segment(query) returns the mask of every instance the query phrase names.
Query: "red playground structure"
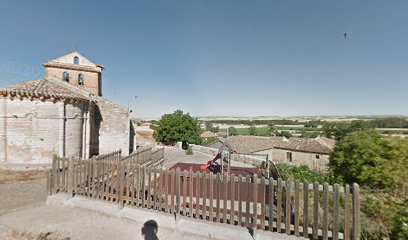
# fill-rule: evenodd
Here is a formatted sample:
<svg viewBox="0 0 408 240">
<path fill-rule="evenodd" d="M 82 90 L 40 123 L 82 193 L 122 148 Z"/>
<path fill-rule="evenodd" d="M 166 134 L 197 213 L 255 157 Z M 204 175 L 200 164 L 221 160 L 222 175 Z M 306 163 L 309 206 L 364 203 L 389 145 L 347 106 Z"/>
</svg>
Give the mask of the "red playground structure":
<svg viewBox="0 0 408 240">
<path fill-rule="evenodd" d="M 223 161 L 222 157 L 223 157 L 224 148 L 227 147 L 229 150 L 230 155 L 231 153 L 235 152 L 230 145 L 226 142 L 219 148 L 218 152 L 214 158 L 215 159 L 213 159 L 206 163 L 208 164 L 201 165 L 200 168 L 201 170 L 205 170 L 207 169 L 219 159 L 221 159 L 221 163 Z"/>
</svg>

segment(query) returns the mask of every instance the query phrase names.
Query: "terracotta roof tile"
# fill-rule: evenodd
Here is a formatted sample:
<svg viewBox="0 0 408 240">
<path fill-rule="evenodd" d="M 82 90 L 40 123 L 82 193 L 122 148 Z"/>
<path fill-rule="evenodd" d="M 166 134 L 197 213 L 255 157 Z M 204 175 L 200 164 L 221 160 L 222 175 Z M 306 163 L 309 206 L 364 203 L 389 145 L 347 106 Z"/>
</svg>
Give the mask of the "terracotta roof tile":
<svg viewBox="0 0 408 240">
<path fill-rule="evenodd" d="M 33 98 L 56 99 L 67 99 L 84 101 L 88 101 L 91 99 L 82 93 L 81 93 L 73 86 L 60 80 L 55 79 L 41 78 L 41 79 L 29 81 L 22 83 L 5 87 L 0 88 L 0 93 L 4 96 L 29 97 Z"/>
<path fill-rule="evenodd" d="M 296 151 L 329 154 L 332 150 L 336 141 L 330 139 L 314 138 L 316 139 L 308 138 L 298 138 L 294 137 L 287 139 L 283 137 L 272 136 L 272 137 L 245 136 L 234 136 L 232 137 L 228 137 L 227 141 L 236 152 L 241 153 L 252 153 L 273 148 L 285 149 L 290 150 Z"/>
</svg>

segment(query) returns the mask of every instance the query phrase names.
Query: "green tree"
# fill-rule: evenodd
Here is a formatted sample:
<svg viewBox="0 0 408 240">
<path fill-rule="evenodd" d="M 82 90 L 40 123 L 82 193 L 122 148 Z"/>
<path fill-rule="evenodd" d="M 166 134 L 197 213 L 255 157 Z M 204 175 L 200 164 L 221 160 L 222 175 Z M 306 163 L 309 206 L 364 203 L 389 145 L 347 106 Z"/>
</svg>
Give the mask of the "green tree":
<svg viewBox="0 0 408 240">
<path fill-rule="evenodd" d="M 229 136 L 237 136 L 238 134 L 238 132 L 236 128 L 234 127 L 230 127 L 229 126 L 228 131 Z"/>
<path fill-rule="evenodd" d="M 354 120 L 349 123 L 344 122 L 336 123 L 328 123 L 323 126 L 322 131 L 323 131 L 323 135 L 329 138 L 333 138 L 337 140 L 340 140 L 344 138 L 347 134 L 352 132 L 364 130 L 372 128 L 372 127 L 369 122 L 368 122 L 361 120 Z"/>
<path fill-rule="evenodd" d="M 205 122 L 205 130 L 210 131 L 213 126 L 214 125 L 210 122 Z"/>
<path fill-rule="evenodd" d="M 247 129 L 249 130 L 249 134 L 254 136 L 255 134 L 256 136 L 257 128 L 253 125 L 252 125 Z"/>
<path fill-rule="evenodd" d="M 201 140 L 200 135 L 201 130 L 196 119 L 195 119 L 188 114 L 184 114 L 182 110 L 178 110 L 171 114 L 167 114 L 163 115 L 155 127 L 155 131 L 153 135 L 155 140 L 164 144 L 169 145 L 174 144 L 179 141 L 182 141 L 184 146 L 187 143 L 197 144 L 201 144 Z"/>
<path fill-rule="evenodd" d="M 355 182 L 364 187 L 368 187 L 380 189 L 387 189 L 394 188 L 402 178 L 405 170 L 403 165 L 408 156 L 408 150 L 403 145 L 405 141 L 400 141 L 393 138 L 385 139 L 377 130 L 364 130 L 350 133 L 343 138 L 336 146 L 330 156 L 329 164 L 329 168 L 335 177 L 339 180 L 350 184 Z"/>
<path fill-rule="evenodd" d="M 289 131 L 275 131 L 275 136 L 279 136 L 289 138 L 293 136 Z"/>
<path fill-rule="evenodd" d="M 273 124 L 269 124 L 268 127 L 267 131 L 266 132 L 267 137 L 268 136 L 272 136 L 275 130 L 275 126 Z"/>
<path fill-rule="evenodd" d="M 219 131 L 219 126 L 215 126 L 217 127 L 212 127 L 208 130 L 214 133 L 220 132 Z"/>
</svg>

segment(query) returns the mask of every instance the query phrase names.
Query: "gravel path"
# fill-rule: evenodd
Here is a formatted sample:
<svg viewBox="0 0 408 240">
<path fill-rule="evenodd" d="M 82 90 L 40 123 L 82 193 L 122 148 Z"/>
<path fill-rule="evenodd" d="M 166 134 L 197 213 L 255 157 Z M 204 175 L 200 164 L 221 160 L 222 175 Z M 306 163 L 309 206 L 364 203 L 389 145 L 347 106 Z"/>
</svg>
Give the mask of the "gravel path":
<svg viewBox="0 0 408 240">
<path fill-rule="evenodd" d="M 6 213 L 15 211 L 22 208 L 30 206 L 34 206 L 45 203 L 47 197 L 46 190 L 46 182 L 45 178 L 41 178 L 33 180 L 18 182 L 9 182 L 4 184 L 0 184 L 0 216 Z"/>
</svg>

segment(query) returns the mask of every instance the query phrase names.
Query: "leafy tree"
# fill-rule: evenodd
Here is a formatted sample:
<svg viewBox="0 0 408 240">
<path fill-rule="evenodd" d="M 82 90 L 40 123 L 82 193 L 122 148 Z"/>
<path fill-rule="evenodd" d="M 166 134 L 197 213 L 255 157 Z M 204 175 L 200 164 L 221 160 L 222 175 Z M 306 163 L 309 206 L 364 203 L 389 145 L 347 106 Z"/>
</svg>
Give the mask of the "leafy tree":
<svg viewBox="0 0 408 240">
<path fill-rule="evenodd" d="M 205 130 L 210 131 L 212 129 L 213 125 L 211 122 L 205 122 Z"/>
<path fill-rule="evenodd" d="M 322 129 L 323 131 L 323 135 L 329 138 L 333 138 L 337 140 L 340 140 L 344 138 L 347 134 L 352 132 L 364 130 L 372 128 L 370 125 L 370 123 L 362 120 L 354 120 L 349 123 L 342 122 L 338 123 L 329 123 L 324 125 Z"/>
<path fill-rule="evenodd" d="M 337 144 L 330 156 L 329 167 L 331 171 L 338 180 L 351 184 L 355 182 L 364 187 L 368 187 L 381 189 L 388 188 L 394 188 L 404 175 L 405 170 L 403 165 L 408 157 L 408 148 L 403 146 L 404 141 L 400 141 L 393 138 L 385 139 L 377 130 L 364 130 L 350 133 L 342 140 Z"/>
<path fill-rule="evenodd" d="M 252 125 L 247 129 L 249 130 L 249 134 L 254 136 L 255 135 L 256 135 L 257 128 L 253 125 Z"/>
<path fill-rule="evenodd" d="M 303 138 L 315 138 L 320 135 L 319 134 L 318 132 L 306 131 L 301 131 L 301 133 L 300 137 Z"/>
<path fill-rule="evenodd" d="M 238 134 L 238 132 L 236 128 L 234 127 L 229 127 L 228 130 L 229 135 L 232 136 L 237 136 Z"/>
<path fill-rule="evenodd" d="M 155 140 L 164 144 L 169 145 L 174 144 L 179 141 L 182 141 L 184 146 L 187 143 L 200 144 L 201 142 L 200 134 L 201 130 L 196 119 L 195 119 L 188 114 L 184 114 L 182 110 L 178 110 L 171 114 L 166 114 L 162 116 L 158 123 L 154 133 L 153 136 Z"/>
<path fill-rule="evenodd" d="M 266 132 L 267 137 L 268 136 L 272 136 L 273 135 L 275 130 L 275 126 L 273 124 L 269 124 L 268 127 L 267 131 Z"/>
<path fill-rule="evenodd" d="M 279 136 L 289 138 L 293 136 L 289 131 L 282 131 L 278 132 L 280 131 L 275 131 L 275 136 Z"/>
<path fill-rule="evenodd" d="M 219 128 L 217 125 L 216 127 L 212 127 L 208 130 L 210 131 L 214 133 L 215 133 L 219 132 Z"/>
</svg>

